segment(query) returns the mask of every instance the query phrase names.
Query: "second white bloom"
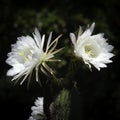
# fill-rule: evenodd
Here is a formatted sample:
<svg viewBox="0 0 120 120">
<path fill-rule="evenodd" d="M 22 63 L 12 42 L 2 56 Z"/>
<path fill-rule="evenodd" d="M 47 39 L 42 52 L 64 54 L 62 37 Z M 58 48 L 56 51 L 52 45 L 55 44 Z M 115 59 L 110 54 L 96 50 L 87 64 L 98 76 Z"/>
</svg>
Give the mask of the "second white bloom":
<svg viewBox="0 0 120 120">
<path fill-rule="evenodd" d="M 74 46 L 74 52 L 76 56 L 82 58 L 85 63 L 89 65 L 89 68 L 91 68 L 91 64 L 92 65 L 98 69 L 99 71 L 101 67 L 102 68 L 107 67 L 106 63 L 110 63 L 113 61 L 109 59 L 112 58 L 114 56 L 111 52 L 113 48 L 113 46 L 108 44 L 106 41 L 106 40 L 103 36 L 103 34 L 99 33 L 101 34 L 91 35 L 94 29 L 95 25 L 95 23 L 93 23 L 90 27 L 89 26 L 85 32 L 83 32 L 81 27 L 80 27 L 77 39 L 73 33 L 70 33 L 70 37 Z"/>
</svg>

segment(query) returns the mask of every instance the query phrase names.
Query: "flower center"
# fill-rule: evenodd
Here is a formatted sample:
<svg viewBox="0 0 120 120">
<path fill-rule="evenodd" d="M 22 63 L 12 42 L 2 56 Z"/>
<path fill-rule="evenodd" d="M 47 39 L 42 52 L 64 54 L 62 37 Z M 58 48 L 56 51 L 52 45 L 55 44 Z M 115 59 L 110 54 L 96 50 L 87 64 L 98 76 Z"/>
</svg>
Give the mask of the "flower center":
<svg viewBox="0 0 120 120">
<path fill-rule="evenodd" d="M 99 52 L 99 51 L 98 47 L 92 44 L 88 45 L 86 45 L 85 48 L 85 52 L 89 57 L 94 58 L 98 56 Z"/>
<path fill-rule="evenodd" d="M 29 58 L 30 60 L 29 56 L 33 53 L 31 53 L 31 49 L 30 48 L 26 48 L 26 49 L 19 51 L 18 54 L 20 57 L 23 63 L 29 62 L 30 61 Z"/>
</svg>

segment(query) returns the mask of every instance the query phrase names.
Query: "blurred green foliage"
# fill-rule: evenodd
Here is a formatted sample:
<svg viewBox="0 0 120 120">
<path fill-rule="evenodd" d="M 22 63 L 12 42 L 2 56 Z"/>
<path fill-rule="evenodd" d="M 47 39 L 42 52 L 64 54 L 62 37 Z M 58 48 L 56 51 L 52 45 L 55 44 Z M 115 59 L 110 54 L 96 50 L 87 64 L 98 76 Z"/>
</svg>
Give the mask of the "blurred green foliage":
<svg viewBox="0 0 120 120">
<path fill-rule="evenodd" d="M 10 119 L 15 120 L 21 115 L 20 120 L 27 119 L 30 114 L 30 107 L 34 101 L 37 96 L 42 96 L 42 90 L 37 83 L 33 83 L 27 91 L 26 83 L 21 86 L 17 85 L 14 86 L 14 83 L 10 81 L 11 78 L 6 77 L 6 71 L 10 68 L 5 62 L 7 53 L 9 52 L 11 48 L 10 45 L 16 42 L 17 37 L 24 35 L 31 35 L 36 26 L 40 30 L 41 34 L 46 34 L 48 35 L 50 31 L 53 31 L 53 38 L 57 37 L 60 34 L 64 34 L 60 39 L 58 47 L 65 47 L 58 56 L 62 60 L 62 64 L 57 63 L 52 67 L 56 69 L 56 74 L 62 79 L 63 76 L 68 80 L 73 80 L 74 85 L 75 83 L 74 78 L 80 85 L 75 87 L 79 88 L 79 95 L 81 100 L 76 102 L 72 101 L 76 107 L 82 105 L 80 112 L 82 112 L 82 117 L 71 115 L 77 119 L 81 118 L 81 120 L 98 120 L 104 117 L 107 120 L 120 119 L 120 84 L 119 80 L 118 73 L 120 66 L 119 58 L 120 33 L 119 35 L 120 21 L 119 23 L 120 17 L 119 12 L 120 4 L 119 0 L 64 0 L 65 1 L 47 0 L 43 1 L 39 0 L 23 0 L 19 1 L 11 0 L 1 0 L 0 3 L 0 66 L 0 100 L 1 110 L 6 106 L 7 111 L 2 111 L 4 114 L 2 115 L 9 114 Z M 71 56 L 73 55 L 72 51 L 71 42 L 69 38 L 69 33 L 74 32 L 76 33 L 80 25 L 84 28 L 86 28 L 87 24 L 91 24 L 92 22 L 96 23 L 94 34 L 102 32 L 105 33 L 105 37 L 108 38 L 109 43 L 115 46 L 113 53 L 116 55 L 113 59 L 113 64 L 108 65 L 108 69 L 104 69 L 98 72 L 94 69 L 91 73 L 83 64 L 79 64 L 77 60 L 75 65 L 75 59 Z M 73 106 L 73 113 L 75 114 L 76 109 Z M 76 100 L 78 95 L 74 95 Z M 13 109 L 19 109 L 18 112 Z M 15 111 L 16 115 L 13 114 Z M 11 106 L 13 108 L 11 111 Z"/>
<path fill-rule="evenodd" d="M 56 98 L 55 101 L 52 102 L 50 106 L 51 119 L 54 120 L 62 120 L 64 117 L 64 120 L 69 120 L 70 108 L 70 104 L 71 96 L 69 91 L 65 89 L 61 90 L 59 94 Z"/>
</svg>

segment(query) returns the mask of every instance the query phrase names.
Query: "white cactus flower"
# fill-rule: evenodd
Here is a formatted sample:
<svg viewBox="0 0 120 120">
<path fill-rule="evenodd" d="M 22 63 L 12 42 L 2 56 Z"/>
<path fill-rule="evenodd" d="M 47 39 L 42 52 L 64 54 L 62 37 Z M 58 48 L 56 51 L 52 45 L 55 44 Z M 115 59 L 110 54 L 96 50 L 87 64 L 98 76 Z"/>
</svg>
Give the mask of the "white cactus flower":
<svg viewBox="0 0 120 120">
<path fill-rule="evenodd" d="M 75 34 L 71 33 L 70 32 L 70 37 L 74 46 L 74 52 L 76 56 L 83 59 L 84 63 L 88 65 L 91 70 L 91 65 L 93 65 L 96 69 L 100 70 L 100 68 L 108 67 L 107 66 L 106 64 L 110 63 L 113 61 L 109 59 L 114 56 L 114 54 L 110 52 L 113 50 L 113 46 L 108 44 L 106 41 L 108 41 L 103 37 L 105 36 L 101 33 L 95 35 L 91 35 L 94 29 L 95 25 L 95 23 L 92 24 L 92 25 L 85 30 L 85 32 L 82 32 L 82 28 L 80 27 L 79 29 L 78 36 L 76 39 Z"/>
<path fill-rule="evenodd" d="M 61 35 L 57 37 L 54 41 L 51 42 L 52 35 L 52 31 L 50 34 L 47 43 L 46 48 L 44 44 L 45 42 L 45 35 L 41 36 L 37 28 L 36 28 L 34 33 L 33 34 L 33 39 L 32 37 L 27 35 L 27 36 L 18 37 L 17 39 L 18 39 L 16 43 L 12 45 L 12 50 L 9 54 L 8 52 L 8 57 L 6 61 L 6 63 L 7 63 L 13 67 L 7 72 L 7 76 L 13 76 L 12 82 L 13 80 L 17 80 L 18 81 L 22 76 L 23 78 L 20 84 L 22 84 L 26 78 L 32 74 L 33 70 L 34 68 L 36 72 L 36 81 L 38 81 L 38 74 L 39 68 L 42 72 L 46 73 L 46 70 L 52 74 L 53 71 L 52 70 L 47 64 L 46 62 L 50 61 L 48 62 L 57 61 L 54 58 L 54 54 L 55 54 L 60 51 L 60 49 L 56 50 L 55 49 L 59 39 Z"/>
<path fill-rule="evenodd" d="M 44 113 L 43 102 L 44 98 L 42 97 L 38 97 L 38 100 L 37 98 L 34 104 L 36 105 L 31 107 L 32 112 L 31 115 L 28 120 L 43 120 L 45 117 Z"/>
</svg>

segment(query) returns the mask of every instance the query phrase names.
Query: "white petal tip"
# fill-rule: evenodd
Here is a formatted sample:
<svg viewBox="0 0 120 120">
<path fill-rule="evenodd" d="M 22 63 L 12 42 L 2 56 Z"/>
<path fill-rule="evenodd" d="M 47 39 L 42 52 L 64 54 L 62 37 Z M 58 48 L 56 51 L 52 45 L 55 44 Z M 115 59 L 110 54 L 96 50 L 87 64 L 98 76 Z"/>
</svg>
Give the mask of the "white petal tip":
<svg viewBox="0 0 120 120">
<path fill-rule="evenodd" d="M 95 22 L 94 21 L 90 27 L 91 34 L 93 31 L 95 26 Z"/>
<path fill-rule="evenodd" d="M 70 37 L 73 44 L 77 43 L 76 42 L 76 38 L 74 34 L 72 33 L 70 33 Z"/>
<path fill-rule="evenodd" d="M 34 32 L 37 33 L 39 32 L 38 28 L 36 26 Z"/>
</svg>

